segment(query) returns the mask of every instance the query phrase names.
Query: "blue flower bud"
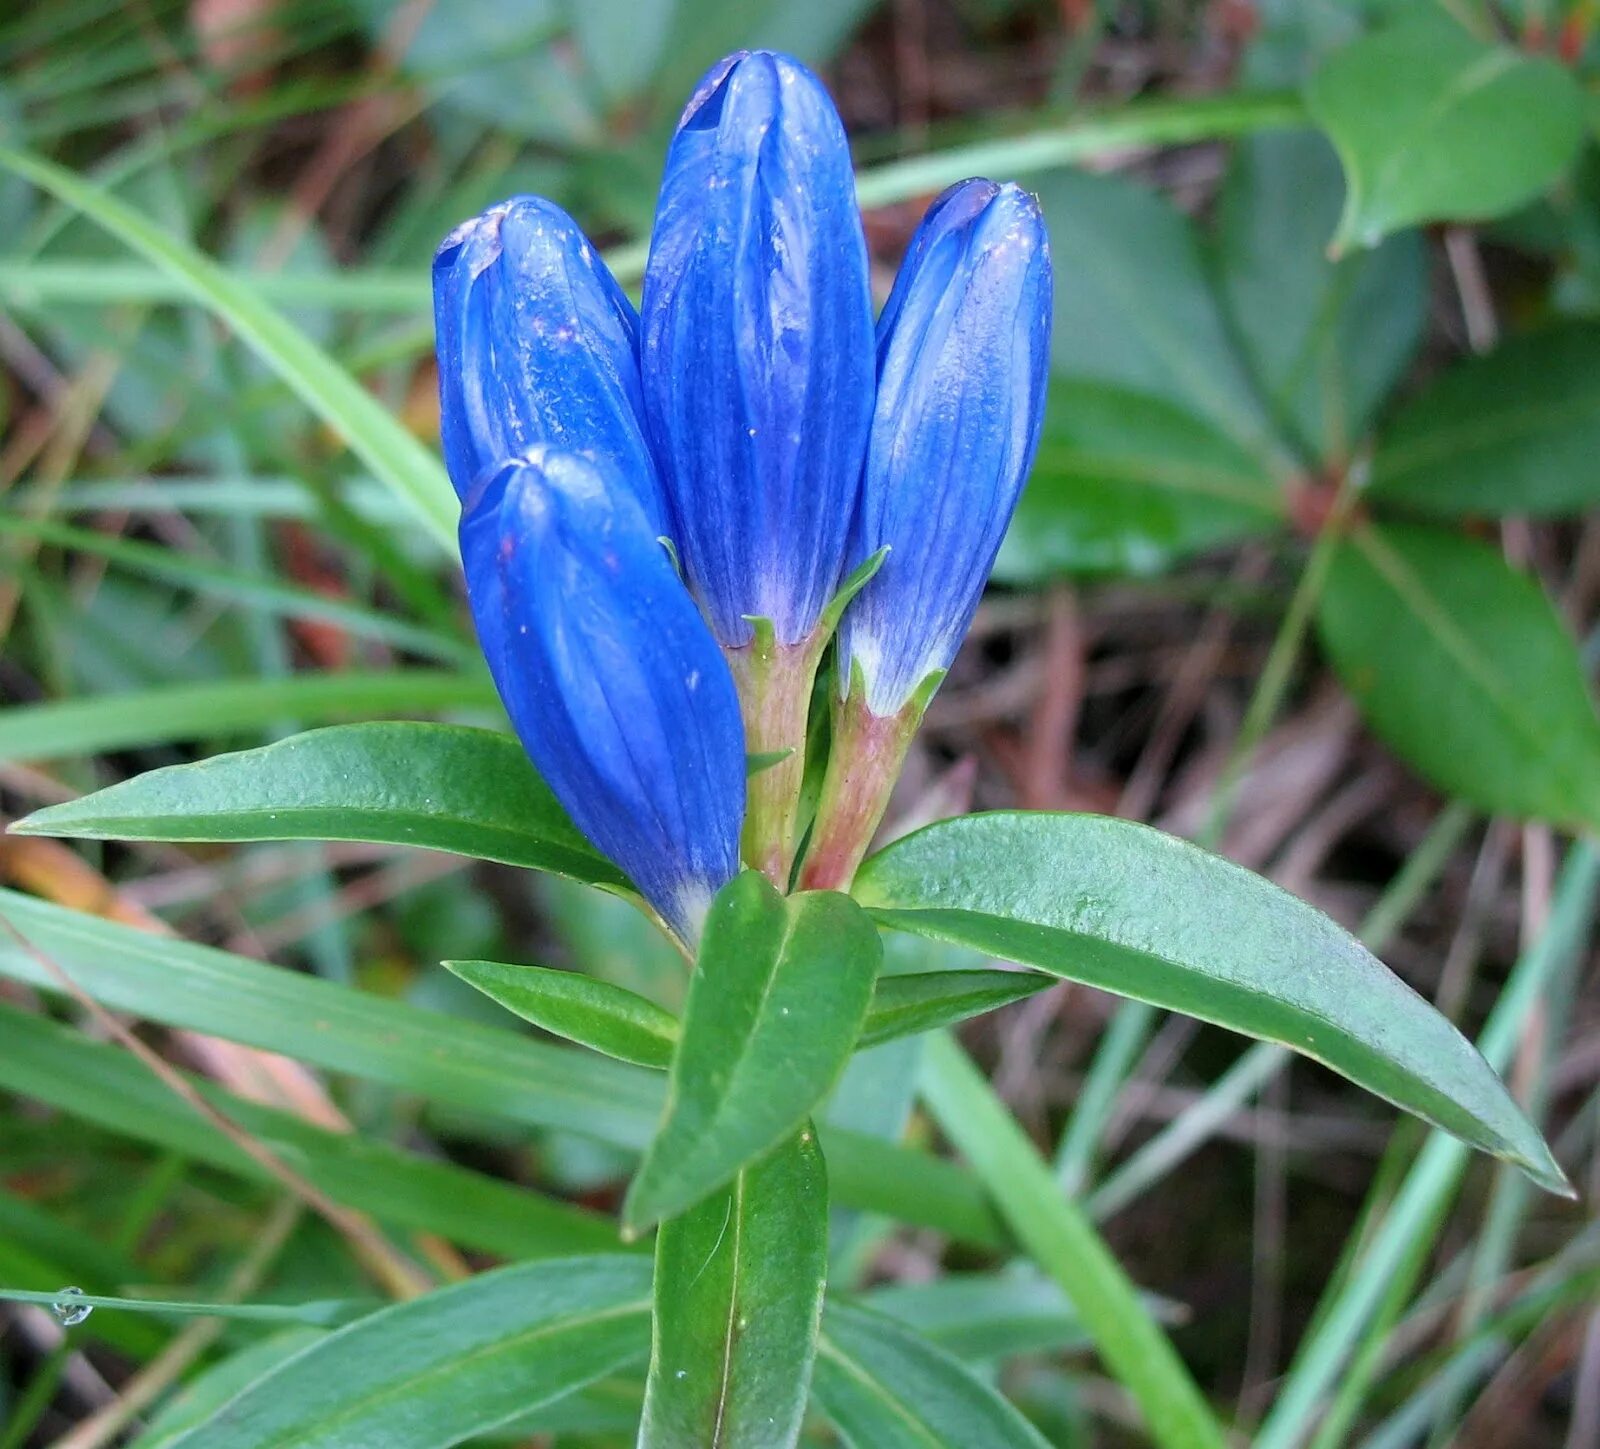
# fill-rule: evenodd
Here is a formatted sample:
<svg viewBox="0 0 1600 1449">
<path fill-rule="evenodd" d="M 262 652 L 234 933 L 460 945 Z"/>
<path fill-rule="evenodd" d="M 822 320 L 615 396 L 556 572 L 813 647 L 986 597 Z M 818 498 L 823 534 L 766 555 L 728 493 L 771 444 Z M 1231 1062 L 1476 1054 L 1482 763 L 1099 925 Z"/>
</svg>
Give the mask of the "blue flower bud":
<svg viewBox="0 0 1600 1449">
<path fill-rule="evenodd" d="M 736 54 L 712 69 L 690 100 L 669 151 L 651 242 L 642 306 L 644 392 L 650 432 L 686 577 L 723 645 L 736 648 L 752 639 L 751 615 L 772 619 L 779 644 L 796 644 L 810 635 L 841 579 L 871 410 L 873 380 L 871 308 L 865 242 L 843 126 L 821 82 L 797 61 L 773 53 Z"/>
<path fill-rule="evenodd" d="M 745 794 L 744 730 L 729 668 L 652 527 L 610 462 L 551 448 L 538 448 L 483 475 L 466 502 L 459 536 L 469 597 L 484 655 L 514 728 L 530 757 L 582 833 L 624 872 L 679 937 L 692 944 L 713 894 L 736 873 Z"/>
<path fill-rule="evenodd" d="M 605 264 L 571 217 L 543 197 L 519 196 L 491 208 L 452 232 L 435 255 L 433 271 L 443 450 L 449 476 L 463 499 L 484 470 L 544 443 L 613 459 L 659 533 L 665 530 L 659 487 L 644 433 L 636 314 Z"/>
<path fill-rule="evenodd" d="M 897 715 L 931 674 L 948 668 L 968 628 L 1036 451 L 1046 391 L 1052 294 L 1048 241 L 1037 203 L 1019 187 L 971 179 L 947 190 L 932 206 L 911 243 L 878 326 L 878 382 L 851 559 L 859 563 L 886 545 L 891 549 L 879 570 L 847 609 L 840 629 L 843 689 L 858 669 L 866 688 L 866 704 L 875 716 Z"/>
</svg>

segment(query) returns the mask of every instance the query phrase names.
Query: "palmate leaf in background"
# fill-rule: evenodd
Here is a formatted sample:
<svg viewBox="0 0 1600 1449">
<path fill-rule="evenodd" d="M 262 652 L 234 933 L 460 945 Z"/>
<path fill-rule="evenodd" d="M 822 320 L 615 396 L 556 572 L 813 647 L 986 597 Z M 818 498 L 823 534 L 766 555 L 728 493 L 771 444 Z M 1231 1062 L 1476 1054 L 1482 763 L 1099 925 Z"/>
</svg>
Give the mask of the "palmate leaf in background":
<svg viewBox="0 0 1600 1449">
<path fill-rule="evenodd" d="M 1399 410 L 1380 434 L 1367 493 L 1375 504 L 1443 519 L 1486 514 L 1562 515 L 1600 505 L 1600 325 L 1573 322 L 1513 337 L 1486 354 L 1456 363 Z"/>
<path fill-rule="evenodd" d="M 1374 252 L 1330 262 L 1325 245 L 1344 193 L 1338 165 L 1325 140 L 1307 131 L 1242 140 L 1233 151 L 1213 239 L 1157 192 L 1123 178 L 1062 171 L 1039 182 L 1056 264 L 1055 378 L 1040 455 L 996 571 L 1004 582 L 1023 583 L 1065 573 L 1157 570 L 1192 553 L 1246 536 L 1280 533 L 1289 517 L 1291 487 L 1307 470 L 1344 463 L 1415 351 L 1423 321 L 1425 262 L 1420 237 L 1401 237 Z"/>
<path fill-rule="evenodd" d="M 1109 817 L 1008 812 L 968 817 L 923 828 L 868 859 L 858 877 L 855 895 L 882 925 L 968 946 L 1291 1047 L 1334 1068 L 1371 1091 L 1515 1165 L 1551 1191 L 1567 1191 L 1565 1180 L 1540 1137 L 1483 1059 L 1446 1019 L 1329 918 L 1248 870 L 1150 828 Z"/>
<path fill-rule="evenodd" d="M 861 1031 L 882 957 L 877 931 L 852 900 L 832 891 L 783 896 L 759 873 L 746 871 L 724 887 L 712 904 L 685 1009 L 681 1040 L 671 1068 L 663 1122 L 630 1187 L 623 1211 L 624 1226 L 638 1230 L 682 1210 L 729 1181 L 739 1168 L 795 1132 L 839 1078 Z"/>
<path fill-rule="evenodd" d="M 1244 138 L 1235 144 L 1218 203 L 1215 245 L 1218 287 L 1237 343 L 1279 429 L 1309 460 L 1343 461 L 1368 433 L 1380 405 L 1403 375 L 1421 339 L 1427 306 L 1427 259 L 1422 237 L 1416 231 L 1392 237 L 1375 249 L 1330 262 L 1325 247 L 1339 214 L 1343 190 L 1337 157 L 1325 137 L 1305 130 Z"/>
<path fill-rule="evenodd" d="M 656 1242 L 652 1357 L 638 1445 L 643 1449 L 679 1449 L 693 1445 L 759 1445 L 781 1449 L 796 1442 L 805 1411 L 828 1262 L 828 1198 L 826 1172 L 813 1132 L 808 1127 L 744 1169 L 730 1187 L 661 1225 Z"/>
<path fill-rule="evenodd" d="M 1503 214 L 1542 193 L 1574 158 L 1584 133 L 1584 100 L 1576 81 L 1556 60 L 1477 40 L 1441 8 L 1415 7 L 1417 12 L 1334 53 L 1311 78 L 1305 93 L 1312 118 L 1328 132 L 1343 162 L 1349 190 L 1333 243 L 1337 249 L 1373 245 L 1388 233 L 1423 221 L 1484 219 Z"/>
<path fill-rule="evenodd" d="M 1068 170 L 1042 177 L 1036 187 L 1048 228 L 1056 278 L 1052 368 L 1056 378 L 1093 380 L 1160 397 L 1211 424 L 1222 435 L 1269 465 L 1288 463 L 1257 390 L 1232 343 L 1227 320 L 1209 278 L 1201 240 L 1191 221 L 1154 190 L 1123 178 Z"/>
<path fill-rule="evenodd" d="M 17 833 L 83 838 L 194 841 L 348 840 L 420 846 L 557 873 L 619 890 L 629 888 L 620 871 L 592 848 L 568 818 L 513 737 L 485 729 L 412 722 L 374 722 L 316 729 L 260 748 L 152 771 L 115 786 L 39 811 L 10 827 Z"/>
<path fill-rule="evenodd" d="M 1378 734 L 1438 785 L 1492 812 L 1545 819 L 1577 829 L 1600 829 L 1600 727 L 1577 649 L 1537 582 L 1511 568 L 1496 551 L 1479 542 L 1422 525 L 1378 524 L 1357 529 L 1337 550 L 1320 605 L 1317 624 L 1329 657 Z"/>
<path fill-rule="evenodd" d="M 1259 456 L 1240 446 L 1207 420 L 1156 395 L 1096 381 L 1058 378 L 1052 385 L 1037 461 L 997 561 L 994 577 L 1001 582 L 1025 583 L 1065 573 L 1152 574 L 1184 555 L 1250 536 L 1280 532 L 1287 525 L 1286 504 L 1279 483 Z"/>
<path fill-rule="evenodd" d="M 320 1340 L 257 1380 L 201 1425 L 173 1441 L 173 1449 L 352 1449 L 359 1445 L 383 1445 L 385 1449 L 441 1449 L 490 1430 L 642 1357 L 648 1342 L 649 1262 L 636 1256 L 608 1255 L 521 1265 L 484 1274 L 372 1315 Z"/>
</svg>

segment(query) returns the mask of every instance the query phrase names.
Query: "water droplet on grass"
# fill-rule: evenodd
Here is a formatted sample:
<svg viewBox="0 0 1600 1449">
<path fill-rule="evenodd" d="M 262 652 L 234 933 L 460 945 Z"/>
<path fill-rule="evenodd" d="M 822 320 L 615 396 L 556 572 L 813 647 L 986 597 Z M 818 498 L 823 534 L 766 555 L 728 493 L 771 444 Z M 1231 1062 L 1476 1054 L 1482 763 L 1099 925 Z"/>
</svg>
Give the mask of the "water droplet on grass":
<svg viewBox="0 0 1600 1449">
<path fill-rule="evenodd" d="M 80 1287 L 70 1286 L 62 1289 L 58 1298 L 51 1306 L 51 1311 L 58 1323 L 66 1329 L 79 1325 L 89 1318 L 93 1310 L 93 1305 L 82 1303 L 83 1291 Z"/>
</svg>

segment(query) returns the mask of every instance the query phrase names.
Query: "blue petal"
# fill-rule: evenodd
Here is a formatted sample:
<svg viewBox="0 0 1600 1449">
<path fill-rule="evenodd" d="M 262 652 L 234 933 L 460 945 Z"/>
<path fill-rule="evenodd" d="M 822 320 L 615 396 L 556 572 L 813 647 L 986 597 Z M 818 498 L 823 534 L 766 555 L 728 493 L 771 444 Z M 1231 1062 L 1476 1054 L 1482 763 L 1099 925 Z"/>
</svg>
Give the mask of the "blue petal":
<svg viewBox="0 0 1600 1449">
<path fill-rule="evenodd" d="M 859 667 L 873 714 L 897 714 L 929 674 L 947 668 L 964 638 L 1036 451 L 1046 391 L 1052 288 L 1048 243 L 1037 202 L 1019 187 L 972 179 L 949 189 L 931 207 L 908 251 L 879 325 L 877 395 L 851 558 L 858 563 L 887 544 L 891 550 L 881 568 L 847 610 L 841 628 L 844 685 Z"/>
<path fill-rule="evenodd" d="M 841 579 L 871 411 L 873 380 L 871 305 L 865 244 L 848 147 L 840 120 L 821 82 L 798 61 L 756 51 L 729 57 L 709 73 L 686 108 L 669 153 L 651 242 L 642 309 L 644 393 L 651 435 L 687 579 L 724 645 L 739 646 L 751 638 L 748 615 L 772 618 L 780 642 L 795 643 L 809 635 Z"/>
<path fill-rule="evenodd" d="M 601 258 L 569 215 L 546 199 L 523 195 L 497 205 L 453 232 L 436 252 L 433 273 L 443 446 L 448 473 L 462 497 L 485 469 L 545 442 L 615 461 L 660 534 L 665 522 L 658 483 L 644 433 L 636 314 Z"/>
<path fill-rule="evenodd" d="M 571 452 L 542 448 L 483 475 L 462 514 L 461 545 L 470 601 L 485 657 L 514 728 L 535 765 L 586 837 L 620 867 L 673 930 L 692 943 L 712 895 L 736 873 L 745 794 L 744 730 L 729 668 L 650 524 L 612 466 Z"/>
</svg>

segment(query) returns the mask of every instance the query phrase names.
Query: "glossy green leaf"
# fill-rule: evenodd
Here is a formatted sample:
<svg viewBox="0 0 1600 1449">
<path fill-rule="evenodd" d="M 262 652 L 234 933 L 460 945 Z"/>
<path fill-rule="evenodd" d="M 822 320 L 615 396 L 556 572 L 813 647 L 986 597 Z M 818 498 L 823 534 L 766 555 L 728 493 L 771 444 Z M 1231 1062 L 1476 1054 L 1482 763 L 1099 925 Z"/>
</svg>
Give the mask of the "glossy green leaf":
<svg viewBox="0 0 1600 1449">
<path fill-rule="evenodd" d="M 883 925 L 965 945 L 1291 1047 L 1332 1067 L 1373 1092 L 1484 1149 L 1514 1162 L 1546 1187 L 1560 1191 L 1565 1183 L 1541 1138 L 1473 1047 L 1434 1009 L 1328 917 L 1255 874 L 1169 835 L 1132 822 L 1087 815 L 1006 812 L 948 821 L 917 831 L 868 860 L 858 876 L 855 895 Z"/>
<path fill-rule="evenodd" d="M 815 1372 L 816 1396 L 823 1410 L 850 1449 L 1043 1449 L 1047 1443 L 1008 1402 L 951 1356 L 894 1319 L 854 1304 L 833 1300 L 827 1305 Z"/>
<path fill-rule="evenodd" d="M 457 503 L 438 459 L 373 395 L 304 334 L 225 269 L 108 192 L 43 158 L 0 148 L 0 167 L 6 167 L 78 210 L 182 284 L 191 297 L 212 310 L 283 379 L 312 412 L 344 438 L 358 458 L 410 506 L 436 540 L 454 555 Z"/>
<path fill-rule="evenodd" d="M 381 1222 L 435 1234 L 476 1251 L 521 1259 L 614 1250 L 619 1243 L 611 1220 L 449 1162 L 412 1154 L 360 1135 L 326 1131 L 294 1115 L 236 1097 L 209 1083 L 197 1082 L 202 1097 L 281 1156 L 336 1201 L 375 1215 Z M 79 1120 L 254 1181 L 274 1181 L 262 1165 L 176 1095 L 131 1055 L 38 1015 L 0 1004 L 0 1088 L 48 1105 Z"/>
<path fill-rule="evenodd" d="M 487 675 L 403 669 L 378 673 L 348 672 L 210 681 L 18 707 L 0 711 L 0 760 L 44 761 L 210 738 L 236 732 L 265 730 L 281 719 L 328 720 L 405 711 L 414 713 L 474 707 L 496 707 L 495 694 Z"/>
<path fill-rule="evenodd" d="M 669 1067 L 678 1038 L 678 1023 L 670 1013 L 634 992 L 580 972 L 483 961 L 445 961 L 446 968 L 521 1018 L 564 1038 L 589 1047 L 621 1061 L 658 1069 Z"/>
<path fill-rule="evenodd" d="M 1461 362 L 1441 375 L 1394 417 L 1380 435 L 1368 495 L 1406 510 L 1442 517 L 1509 513 L 1545 516 L 1579 512 L 1600 504 L 1600 326 L 1570 324 L 1512 338 L 1491 352 Z"/>
<path fill-rule="evenodd" d="M 1444 789 L 1489 811 L 1593 829 L 1600 825 L 1600 727 L 1576 646 L 1539 586 L 1482 543 L 1424 526 L 1383 525 L 1356 530 L 1336 554 L 1321 600 L 1318 625 L 1324 645 L 1338 672 L 1375 731 L 1411 764 Z"/>
<path fill-rule="evenodd" d="M 1051 386 L 1039 454 L 996 564 L 995 577 L 1004 582 L 1031 583 L 1066 574 L 1102 573 L 1151 574 L 1185 556 L 1238 538 L 1280 530 L 1286 522 L 1284 498 L 1272 473 L 1258 457 L 1199 416 L 1156 395 L 1085 379 L 1057 379 Z"/>
<path fill-rule="evenodd" d="M 186 941 L 159 937 L 0 889 L 0 922 L 9 922 L 22 939 L 0 925 L 0 975 L 58 995 L 63 989 L 41 954 L 107 1006 L 155 1022 L 236 1040 L 500 1120 L 565 1129 L 632 1151 L 646 1144 L 662 1107 L 662 1089 L 653 1074 L 506 1030 L 465 1021 Z M 965 1174 L 928 1154 L 824 1127 L 822 1138 L 838 1200 L 981 1244 L 998 1245 L 1005 1236 L 990 1205 Z M 137 1113 L 123 1129 L 138 1137 Z M 96 1108 L 116 1105 L 100 1093 Z"/>
<path fill-rule="evenodd" d="M 1094 381 L 1155 396 L 1210 423 L 1215 431 L 1268 466 L 1285 461 L 1254 385 L 1241 362 L 1208 275 L 1199 238 L 1189 219 L 1153 190 L 1119 177 L 1064 170 L 1041 179 L 1037 190 L 1049 229 L 1056 278 L 1052 362 L 1057 377 Z"/>
<path fill-rule="evenodd" d="M 628 1192 L 623 1222 L 636 1230 L 681 1211 L 729 1181 L 740 1168 L 793 1133 L 838 1080 L 864 1022 L 883 951 L 874 927 L 849 898 L 829 891 L 782 897 L 761 874 L 746 870 L 719 893 L 708 914 L 699 958 L 686 1003 L 681 1042 L 672 1066 L 663 1122 Z"/>
<path fill-rule="evenodd" d="M 1051 978 L 1030 973 L 993 970 L 960 970 L 879 976 L 857 1046 L 864 1048 L 949 1025 L 1021 1000 L 1055 983 Z"/>
<path fill-rule="evenodd" d="M 1377 248 L 1330 261 L 1326 248 L 1343 204 L 1344 186 L 1337 156 L 1321 134 L 1301 131 L 1249 137 L 1236 144 L 1218 205 L 1217 238 L 1218 285 L 1240 349 L 1273 416 L 1313 459 L 1339 463 L 1360 445 L 1380 404 L 1403 374 L 1421 338 L 1428 300 L 1426 249 L 1415 231 L 1392 237 Z"/>
<path fill-rule="evenodd" d="M 1502 215 L 1543 192 L 1573 159 L 1584 133 L 1583 97 L 1570 74 L 1552 58 L 1531 56 L 1507 46 L 1485 44 L 1444 18 L 1412 21 L 1363 38 L 1335 53 L 1313 76 L 1305 92 L 1309 111 L 1337 147 L 1349 187 L 1334 246 L 1373 245 L 1385 234 L 1423 221 L 1482 219 Z"/>
<path fill-rule="evenodd" d="M 316 729 L 265 747 L 152 771 L 87 796 L 43 809 L 10 827 L 21 834 L 178 841 L 355 840 L 420 846 L 563 874 L 624 889 L 626 879 L 579 834 L 513 737 L 484 729 L 413 722 L 375 722 Z"/>
<path fill-rule="evenodd" d="M 687 1449 L 691 1446 L 758 1445 L 779 1449 L 796 1443 L 806 1405 L 828 1259 L 828 1202 L 826 1172 L 810 1126 L 739 1173 L 731 1186 L 660 1226 L 656 1246 L 652 1358 L 639 1440 L 640 1449 Z"/>
<path fill-rule="evenodd" d="M 637 1257 L 615 1255 L 556 1260 L 501 1269 L 376 1313 L 318 1341 L 257 1380 L 205 1422 L 173 1442 L 176 1449 L 344 1449 L 381 1445 L 386 1449 L 442 1449 L 494 1429 L 520 1414 L 600 1378 L 641 1355 L 646 1345 L 650 1267 Z"/>
</svg>

